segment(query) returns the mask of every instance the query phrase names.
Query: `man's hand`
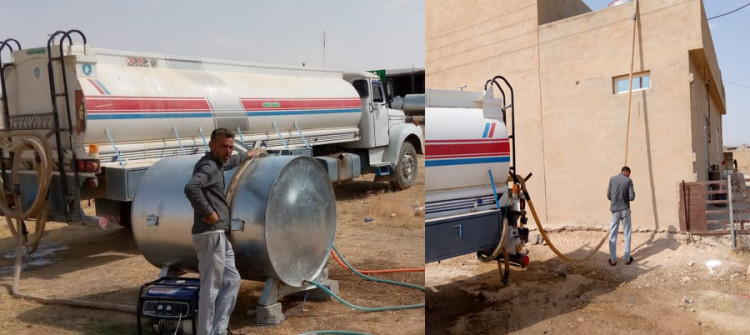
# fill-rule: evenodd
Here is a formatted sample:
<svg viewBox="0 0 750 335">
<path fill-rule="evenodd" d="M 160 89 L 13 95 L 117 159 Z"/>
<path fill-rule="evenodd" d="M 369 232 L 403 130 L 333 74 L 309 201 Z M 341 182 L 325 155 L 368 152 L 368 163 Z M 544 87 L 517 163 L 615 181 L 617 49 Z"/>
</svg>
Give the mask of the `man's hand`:
<svg viewBox="0 0 750 335">
<path fill-rule="evenodd" d="M 255 148 L 247 152 L 247 158 L 250 159 L 264 157 L 268 155 L 266 151 L 259 149 Z"/>
<path fill-rule="evenodd" d="M 213 211 L 211 215 L 202 218 L 202 220 L 203 222 L 209 224 L 213 224 L 217 223 L 219 219 L 218 216 L 217 212 Z"/>
</svg>

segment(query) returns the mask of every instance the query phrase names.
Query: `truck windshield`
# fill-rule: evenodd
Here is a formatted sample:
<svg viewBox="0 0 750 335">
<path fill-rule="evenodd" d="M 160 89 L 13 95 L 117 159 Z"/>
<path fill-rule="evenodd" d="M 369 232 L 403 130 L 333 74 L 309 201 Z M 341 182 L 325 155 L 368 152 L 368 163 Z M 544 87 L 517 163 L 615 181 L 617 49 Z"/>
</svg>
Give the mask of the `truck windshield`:
<svg viewBox="0 0 750 335">
<path fill-rule="evenodd" d="M 355 80 L 354 82 L 353 80 L 353 85 L 357 91 L 361 99 L 366 98 L 369 96 L 367 80 Z"/>
</svg>

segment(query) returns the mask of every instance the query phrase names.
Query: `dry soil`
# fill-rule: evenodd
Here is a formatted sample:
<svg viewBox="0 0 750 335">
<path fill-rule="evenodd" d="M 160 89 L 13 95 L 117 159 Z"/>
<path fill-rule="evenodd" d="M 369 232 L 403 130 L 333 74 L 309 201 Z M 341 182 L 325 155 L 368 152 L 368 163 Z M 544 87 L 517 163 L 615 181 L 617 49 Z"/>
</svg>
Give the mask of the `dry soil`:
<svg viewBox="0 0 750 335">
<path fill-rule="evenodd" d="M 156 279 L 159 271 L 145 260 L 136 247 L 129 229 L 113 226 L 104 229 L 49 223 L 39 251 L 26 257 L 27 269 L 22 273 L 21 290 L 39 295 L 136 305 L 139 287 L 144 283 Z M 335 186 L 337 200 L 338 224 L 335 244 L 354 266 L 365 269 L 424 267 L 424 215 L 417 209 L 424 205 L 424 160 L 420 157 L 420 173 L 416 185 L 408 190 L 393 192 L 386 183 L 371 183 L 372 175 L 365 176 L 355 181 Z M 263 285 L 259 282 L 243 281 L 236 308 L 232 316 L 232 329 L 251 334 L 298 334 L 306 331 L 330 329 L 361 331 L 376 334 L 423 334 L 425 330 L 425 309 L 371 313 L 352 310 L 335 301 L 303 303 L 299 298 L 283 299 L 284 311 L 294 314 L 279 326 L 259 327 L 255 325 L 253 312 Z M 136 316 L 131 314 L 54 305 L 45 305 L 9 296 L 14 258 L 14 242 L 4 222 L 0 230 L 0 283 L 5 289 L 0 289 L 0 334 L 136 334 Z M 366 306 L 376 306 L 419 303 L 424 301 L 424 292 L 365 281 L 345 270 L 331 260 L 328 264 L 331 278 L 339 281 L 341 295 L 353 303 Z M 419 284 L 424 284 L 424 273 L 381 274 L 380 277 Z"/>
<path fill-rule="evenodd" d="M 635 262 L 630 265 L 624 265 L 622 234 L 618 242 L 618 260 L 615 267 L 608 265 L 608 244 L 588 261 L 566 265 L 545 245 L 528 245 L 531 262 L 527 269 L 512 268 L 509 286 L 503 286 L 496 263 L 481 263 L 472 254 L 428 265 L 426 274 L 427 296 L 427 334 L 729 334 L 750 333 L 750 252 L 731 250 L 728 237 L 694 237 L 695 243 L 687 243 L 687 237 L 681 234 L 642 232 L 633 233 L 632 252 Z M 564 230 L 551 234 L 551 240 L 561 251 L 580 258 L 602 238 L 603 231 L 578 231 Z M 750 239 L 745 237 L 742 242 L 745 246 Z"/>
</svg>

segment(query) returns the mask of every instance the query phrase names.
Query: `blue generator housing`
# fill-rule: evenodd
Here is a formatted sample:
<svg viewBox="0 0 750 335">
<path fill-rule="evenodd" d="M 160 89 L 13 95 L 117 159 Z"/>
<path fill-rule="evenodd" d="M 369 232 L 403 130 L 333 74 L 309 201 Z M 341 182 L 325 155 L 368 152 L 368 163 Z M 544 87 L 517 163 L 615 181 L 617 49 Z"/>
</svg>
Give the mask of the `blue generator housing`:
<svg viewBox="0 0 750 335">
<path fill-rule="evenodd" d="M 138 328 L 138 334 L 142 335 L 144 323 L 155 334 L 176 334 L 191 335 L 195 334 L 200 282 L 198 278 L 169 278 L 165 277 L 145 284 L 141 287 L 139 295 L 137 316 Z"/>
</svg>

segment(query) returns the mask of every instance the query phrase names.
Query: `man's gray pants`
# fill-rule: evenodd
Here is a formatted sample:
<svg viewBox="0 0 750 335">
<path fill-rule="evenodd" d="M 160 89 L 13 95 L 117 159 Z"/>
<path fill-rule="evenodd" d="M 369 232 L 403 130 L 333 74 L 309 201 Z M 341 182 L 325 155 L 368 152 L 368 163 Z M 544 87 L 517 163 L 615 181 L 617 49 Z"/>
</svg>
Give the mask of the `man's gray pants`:
<svg viewBox="0 0 750 335">
<path fill-rule="evenodd" d="M 616 260 L 616 244 L 620 221 L 622 221 L 623 227 L 625 250 L 624 258 L 627 262 L 630 258 L 631 234 L 631 212 L 629 208 L 624 210 L 616 211 L 612 212 L 610 224 L 609 239 L 610 259 L 613 264 Z"/>
<path fill-rule="evenodd" d="M 197 252 L 199 263 L 198 263 L 200 278 L 199 309 L 196 335 L 222 335 L 226 334 L 229 322 L 229 318 L 234 308 L 239 289 L 241 278 L 236 268 L 233 249 L 224 232 L 200 234 L 193 234 L 193 244 Z"/>
</svg>

